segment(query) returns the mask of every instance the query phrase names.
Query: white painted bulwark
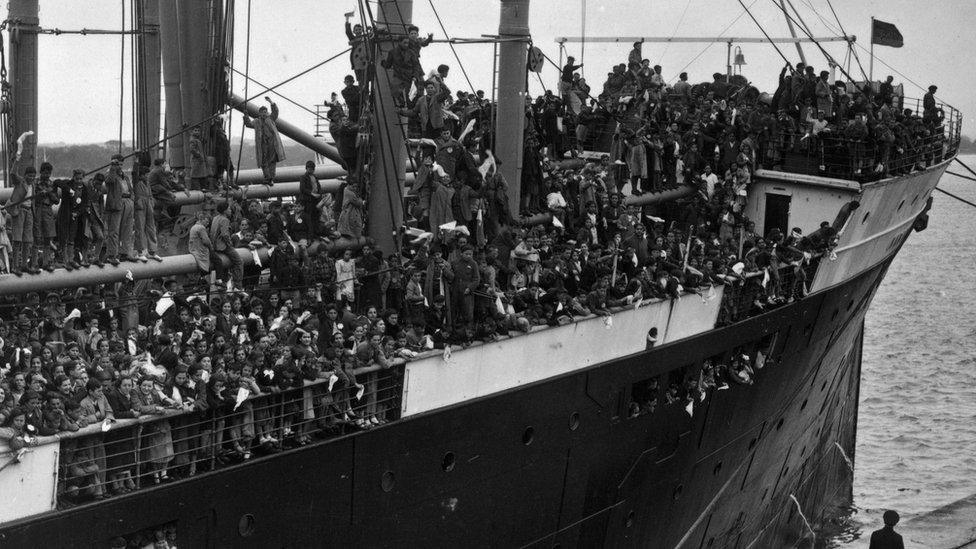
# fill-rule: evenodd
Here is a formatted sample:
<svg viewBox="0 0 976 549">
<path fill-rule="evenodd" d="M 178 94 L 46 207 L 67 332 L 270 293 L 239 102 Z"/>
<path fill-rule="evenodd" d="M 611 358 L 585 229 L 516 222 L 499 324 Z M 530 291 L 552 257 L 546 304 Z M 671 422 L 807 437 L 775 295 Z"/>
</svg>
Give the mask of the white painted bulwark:
<svg viewBox="0 0 976 549">
<path fill-rule="evenodd" d="M 55 509 L 55 491 L 57 479 L 59 443 L 31 446 L 18 462 L 13 462 L 16 452 L 11 451 L 5 444 L 0 445 L 0 467 L 4 467 L 0 474 L 0 493 L 2 500 L 0 507 L 0 524 L 10 521 Z"/>
<path fill-rule="evenodd" d="M 658 329 L 658 345 L 712 329 L 716 322 L 724 290 L 716 286 L 714 298 L 707 300 L 696 294 L 686 294 L 676 301 L 653 301 L 615 313 L 609 322 L 602 317 L 591 317 L 566 326 L 536 329 L 531 334 L 475 346 L 454 352 L 447 361 L 440 353 L 405 364 L 402 416 L 414 415 L 577 370 L 645 350 L 647 333 L 653 326 Z"/>
<path fill-rule="evenodd" d="M 837 258 L 832 261 L 826 259 L 821 261 L 811 289 L 815 291 L 839 284 L 874 266 L 889 255 L 912 228 L 914 221 L 925 208 L 928 199 L 949 163 L 945 162 L 924 171 L 865 184 L 859 197 L 860 207 L 854 212 L 839 236 L 838 244 L 835 250 Z"/>
</svg>

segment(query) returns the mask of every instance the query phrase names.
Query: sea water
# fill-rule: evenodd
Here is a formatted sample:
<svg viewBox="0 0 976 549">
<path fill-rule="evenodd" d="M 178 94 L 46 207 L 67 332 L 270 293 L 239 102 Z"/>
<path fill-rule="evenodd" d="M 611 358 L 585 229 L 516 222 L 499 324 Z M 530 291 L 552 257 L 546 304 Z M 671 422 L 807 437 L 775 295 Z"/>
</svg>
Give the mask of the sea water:
<svg viewBox="0 0 976 549">
<path fill-rule="evenodd" d="M 927 230 L 911 235 L 889 269 L 866 317 L 853 487 L 854 505 L 844 533 L 829 544 L 838 547 L 866 547 L 870 532 L 882 526 L 881 514 L 888 508 L 900 513 L 904 527 L 910 531 L 913 519 L 976 493 L 976 209 L 936 190 Z M 976 183 L 946 173 L 938 187 L 976 203 Z M 976 510 L 971 509 L 950 517 L 947 527 L 971 530 L 976 523 Z M 940 542 L 915 540 L 905 546 L 940 547 Z M 976 169 L 976 156 L 964 156 L 959 159 Z M 968 173 L 954 162 L 949 169 L 959 173 Z"/>
</svg>

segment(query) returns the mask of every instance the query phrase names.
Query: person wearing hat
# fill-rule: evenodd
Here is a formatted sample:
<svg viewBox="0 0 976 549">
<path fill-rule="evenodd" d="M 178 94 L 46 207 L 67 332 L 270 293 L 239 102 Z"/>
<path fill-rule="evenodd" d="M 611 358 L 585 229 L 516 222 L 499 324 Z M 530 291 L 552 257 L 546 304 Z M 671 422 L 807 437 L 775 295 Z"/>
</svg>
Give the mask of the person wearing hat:
<svg viewBox="0 0 976 549">
<path fill-rule="evenodd" d="M 926 123 L 933 124 L 937 121 L 938 117 L 937 112 L 937 104 L 935 98 L 935 93 L 938 89 L 936 85 L 931 85 L 928 87 L 928 91 L 923 98 L 923 119 Z"/>
<path fill-rule="evenodd" d="M 23 177 L 17 174 L 19 160 L 15 160 L 10 169 L 10 176 L 13 182 L 13 188 L 11 196 L 6 205 L 6 211 L 11 215 L 11 227 L 12 255 L 10 272 L 18 276 L 25 270 L 33 274 L 39 272 L 35 264 L 28 265 L 34 246 L 34 211 L 33 204 L 36 180 L 36 169 L 32 166 L 26 166 Z"/>
<path fill-rule="evenodd" d="M 298 201 L 301 205 L 303 210 L 302 214 L 300 218 L 304 222 L 307 235 L 309 241 L 318 237 L 319 229 L 320 212 L 318 208 L 318 204 L 321 190 L 319 182 L 315 175 L 316 162 L 310 161 L 305 162 L 305 171 L 300 178 L 299 183 L 299 192 Z"/>
<path fill-rule="evenodd" d="M 53 167 L 49 162 L 43 162 L 40 167 L 38 180 L 34 190 L 34 257 L 39 267 L 50 272 L 54 270 L 54 266 L 57 234 L 53 206 L 59 202 L 59 197 L 51 178 Z"/>
<path fill-rule="evenodd" d="M 227 216 L 228 202 L 220 202 L 216 207 L 216 213 L 210 225 L 209 233 L 210 239 L 214 252 L 220 256 L 227 257 L 230 264 L 230 280 L 228 280 L 228 289 L 233 285 L 239 289 L 243 289 L 243 264 L 241 259 L 233 245 L 231 238 L 230 221 Z M 216 267 L 222 272 L 222 261 Z M 226 278 L 222 273 L 218 273 L 219 278 Z"/>
<path fill-rule="evenodd" d="M 122 261 L 131 261 L 134 256 L 134 213 L 133 186 L 130 180 L 124 173 L 122 168 L 123 156 L 117 154 L 112 156 L 111 166 L 105 180 L 106 195 L 105 199 L 107 260 L 114 265 L 118 265 Z"/>
<path fill-rule="evenodd" d="M 284 150 L 276 124 L 279 113 L 277 105 L 267 97 L 264 98 L 271 106 L 270 114 L 268 108 L 263 106 L 258 109 L 258 118 L 254 119 L 245 114 L 243 122 L 245 126 L 254 129 L 255 135 L 255 143 L 256 163 L 261 167 L 265 184 L 271 186 L 274 181 L 277 163 L 285 160 Z"/>
<path fill-rule="evenodd" d="M 83 203 L 84 187 L 84 170 L 74 169 L 71 179 L 58 179 L 54 181 L 55 188 L 59 195 L 60 204 L 57 214 L 57 225 L 58 247 L 62 254 L 61 259 L 67 269 L 72 270 L 81 266 L 76 260 L 75 243 L 78 238 L 81 221 L 81 211 Z"/>
<path fill-rule="evenodd" d="M 356 82 L 352 75 L 346 75 L 344 78 L 344 87 L 341 91 L 342 97 L 347 107 L 349 120 L 354 123 L 358 122 L 360 116 L 361 104 L 361 88 L 354 82 Z"/>
<path fill-rule="evenodd" d="M 103 199 L 105 193 L 104 182 L 105 178 L 103 173 L 97 173 L 93 178 L 85 182 L 79 209 L 79 225 L 76 243 L 81 252 L 81 267 L 87 267 L 94 264 L 101 268 L 104 264 L 101 259 L 101 254 L 105 240 L 105 221 Z"/>
<path fill-rule="evenodd" d="M 212 190 L 209 185 L 209 170 L 200 127 L 194 127 L 190 133 L 190 138 L 188 143 L 190 155 L 190 165 L 189 176 L 191 180 L 190 187 L 191 190 L 202 190 L 207 191 Z"/>
<path fill-rule="evenodd" d="M 205 274 L 210 272 L 210 260 L 213 247 L 208 228 L 210 220 L 209 213 L 205 210 L 198 210 L 196 213 L 196 221 L 189 231 L 188 252 L 193 255 L 197 265 L 199 274 Z"/>
<path fill-rule="evenodd" d="M 894 526 L 899 522 L 900 518 L 897 512 L 892 510 L 887 510 L 883 515 L 884 528 L 872 532 L 870 540 L 870 549 L 904 549 L 904 544 L 902 536 L 894 531 Z"/>
</svg>

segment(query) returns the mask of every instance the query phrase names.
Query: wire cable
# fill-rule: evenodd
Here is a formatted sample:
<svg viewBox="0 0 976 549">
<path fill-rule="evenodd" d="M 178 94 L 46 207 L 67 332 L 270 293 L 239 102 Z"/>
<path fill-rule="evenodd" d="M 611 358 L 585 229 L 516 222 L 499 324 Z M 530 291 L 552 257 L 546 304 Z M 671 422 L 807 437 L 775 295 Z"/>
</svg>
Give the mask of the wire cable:
<svg viewBox="0 0 976 549">
<path fill-rule="evenodd" d="M 745 6 L 743 0 L 738 0 L 739 3 L 750 17 L 766 38 L 784 61 L 789 65 L 791 62 L 774 42 L 764 28 L 752 14 L 749 8 Z"/>
<path fill-rule="evenodd" d="M 476 90 L 472 83 L 460 58 L 452 41 L 449 41 L 448 44 L 465 78 L 472 93 L 476 93 Z M 446 38 L 450 40 L 450 36 L 447 32 L 439 14 L 432 0 L 428 0 L 432 10 L 439 25 Z M 396 4 L 398 11 L 400 5 Z M 401 22 L 402 20 L 402 13 L 401 15 Z"/>
<path fill-rule="evenodd" d="M 683 72 L 692 64 L 711 48 L 716 42 L 711 42 L 705 46 L 705 47 L 677 72 L 674 74 L 679 75 Z M 746 14 L 746 10 L 744 8 L 733 20 L 728 23 L 718 35 L 719 38 L 723 36 L 742 16 Z M 749 9 L 756 4 L 759 0 L 753 0 L 749 5 Z M 670 84 L 679 76 L 674 76 L 669 81 Z"/>
<path fill-rule="evenodd" d="M 679 19 L 674 27 L 670 36 L 669 40 L 675 37 L 680 26 L 683 22 L 693 0 L 688 0 L 685 6 Z M 663 61 L 666 54 L 671 44 L 670 41 L 665 44 L 657 63 L 659 66 Z"/>
</svg>

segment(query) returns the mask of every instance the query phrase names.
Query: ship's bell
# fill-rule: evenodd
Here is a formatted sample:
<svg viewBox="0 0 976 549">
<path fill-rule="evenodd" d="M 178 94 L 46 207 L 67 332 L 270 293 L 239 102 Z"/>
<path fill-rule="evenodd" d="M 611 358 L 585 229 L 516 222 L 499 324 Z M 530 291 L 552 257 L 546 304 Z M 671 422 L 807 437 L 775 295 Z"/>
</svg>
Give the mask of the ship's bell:
<svg viewBox="0 0 976 549">
<path fill-rule="evenodd" d="M 741 50 L 741 47 L 737 46 L 735 50 L 734 60 L 733 64 L 740 67 L 747 64 L 745 60 L 744 55 Z"/>
</svg>

